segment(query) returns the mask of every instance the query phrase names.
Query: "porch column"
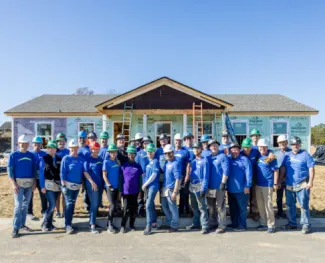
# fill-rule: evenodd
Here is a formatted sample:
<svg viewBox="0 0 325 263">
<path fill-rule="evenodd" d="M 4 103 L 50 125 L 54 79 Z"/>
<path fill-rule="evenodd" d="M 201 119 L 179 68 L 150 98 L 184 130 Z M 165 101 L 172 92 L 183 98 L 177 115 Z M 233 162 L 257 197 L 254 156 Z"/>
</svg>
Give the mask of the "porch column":
<svg viewBox="0 0 325 263">
<path fill-rule="evenodd" d="M 102 130 L 103 132 L 107 130 L 107 116 L 108 115 L 104 114 L 102 116 Z"/>
<path fill-rule="evenodd" d="M 143 114 L 143 129 L 142 133 L 146 136 L 148 135 L 147 132 L 147 115 L 145 114 Z"/>
<path fill-rule="evenodd" d="M 15 137 L 16 133 L 15 135 L 14 123 L 15 119 L 14 121 L 14 117 L 12 117 L 11 124 L 11 150 L 13 153 L 16 149 L 14 142 L 15 142 Z M 18 137 L 18 132 L 17 135 Z"/>
<path fill-rule="evenodd" d="M 183 114 L 183 134 L 187 132 L 187 114 Z"/>
</svg>

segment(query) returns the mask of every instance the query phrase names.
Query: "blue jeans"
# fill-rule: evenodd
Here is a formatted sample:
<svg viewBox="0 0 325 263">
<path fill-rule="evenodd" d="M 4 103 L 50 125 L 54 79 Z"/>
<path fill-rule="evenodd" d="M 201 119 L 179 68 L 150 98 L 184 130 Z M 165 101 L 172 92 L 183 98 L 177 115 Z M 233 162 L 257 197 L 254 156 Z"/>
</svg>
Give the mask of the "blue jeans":
<svg viewBox="0 0 325 263">
<path fill-rule="evenodd" d="M 208 230 L 208 217 L 207 204 L 206 197 L 200 197 L 200 193 L 199 192 L 197 193 L 190 193 L 191 200 L 191 204 L 193 211 L 194 214 L 193 219 L 193 225 L 197 227 L 203 226 L 201 227 Z"/>
<path fill-rule="evenodd" d="M 32 193 L 32 187 L 28 188 L 19 187 L 17 195 L 15 192 L 14 197 L 15 207 L 14 207 L 13 228 L 16 230 L 18 230 L 24 226 L 26 222 L 26 214 L 27 216 L 28 205 L 31 199 Z"/>
<path fill-rule="evenodd" d="M 65 227 L 70 226 L 72 226 L 72 220 L 75 207 L 75 203 L 79 193 L 79 190 L 73 190 L 67 189 L 67 193 L 68 194 L 64 195 L 65 201 Z"/>
<path fill-rule="evenodd" d="M 56 206 L 56 202 L 61 192 L 56 192 L 48 190 L 46 192 L 46 197 L 48 202 L 48 206 L 44 214 L 44 220 L 42 225 L 46 226 L 44 227 L 49 227 L 53 226 L 53 216 L 54 210 Z"/>
<path fill-rule="evenodd" d="M 289 225 L 296 226 L 297 226 L 296 217 L 296 200 L 298 200 L 298 202 L 301 208 L 301 215 L 300 224 L 301 224 L 303 228 L 305 228 L 309 229 L 311 225 L 310 222 L 310 212 L 309 208 L 310 190 L 304 189 L 303 189 L 298 192 L 294 192 L 292 191 L 286 190 L 286 204 L 288 208 L 288 215 Z"/>
<path fill-rule="evenodd" d="M 162 197 L 161 203 L 164 213 L 166 217 L 166 223 L 171 227 L 176 229 L 178 228 L 179 220 L 179 213 L 178 208 L 176 202 L 176 200 L 171 200 L 171 190 L 168 197 Z"/>
<path fill-rule="evenodd" d="M 228 191 L 228 202 L 230 210 L 230 215 L 232 222 L 233 227 L 237 229 L 237 227 L 246 229 L 247 225 L 246 226 L 247 212 L 247 208 L 248 196 L 250 195 L 243 193 L 229 193 Z"/>
<path fill-rule="evenodd" d="M 151 228 L 152 224 L 156 222 L 157 221 L 157 217 L 156 212 L 155 205 L 154 201 L 158 190 L 156 187 L 150 187 L 146 190 L 148 191 L 147 195 L 146 206 L 146 212 L 147 226 Z"/>
<path fill-rule="evenodd" d="M 91 184 L 87 181 L 86 183 L 86 187 L 89 200 L 90 204 L 90 208 L 89 212 L 90 218 L 90 222 L 89 220 L 90 225 L 95 225 L 96 223 L 96 219 L 98 210 L 100 203 L 100 196 L 102 196 L 103 190 L 104 189 L 100 186 L 96 186 L 98 187 L 98 190 L 93 192 Z"/>
</svg>

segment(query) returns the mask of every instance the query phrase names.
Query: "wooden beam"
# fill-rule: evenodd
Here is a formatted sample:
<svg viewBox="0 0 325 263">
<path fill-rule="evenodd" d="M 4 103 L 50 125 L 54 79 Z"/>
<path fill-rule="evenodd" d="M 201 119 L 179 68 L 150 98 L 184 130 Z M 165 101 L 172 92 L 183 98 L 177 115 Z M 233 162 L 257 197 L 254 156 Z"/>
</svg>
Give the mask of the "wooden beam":
<svg viewBox="0 0 325 263">
<path fill-rule="evenodd" d="M 133 113 L 136 115 L 144 115 L 142 114 L 151 115 L 175 115 L 173 114 L 179 115 L 188 114 L 192 115 L 192 109 L 185 110 L 183 109 L 162 110 L 160 109 L 150 109 L 148 110 L 133 110 Z M 108 116 L 117 115 L 123 115 L 123 110 L 106 110 L 105 109 L 104 114 L 107 114 Z M 204 115 L 214 115 L 215 112 L 221 114 L 222 110 L 219 111 L 215 109 L 204 109 L 203 112 Z"/>
</svg>

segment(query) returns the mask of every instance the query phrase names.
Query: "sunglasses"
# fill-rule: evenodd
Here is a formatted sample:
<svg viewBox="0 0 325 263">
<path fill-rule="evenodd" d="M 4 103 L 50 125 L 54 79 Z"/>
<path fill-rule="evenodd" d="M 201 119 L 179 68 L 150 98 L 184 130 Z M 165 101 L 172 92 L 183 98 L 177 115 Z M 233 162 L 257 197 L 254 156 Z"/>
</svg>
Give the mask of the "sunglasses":
<svg viewBox="0 0 325 263">
<path fill-rule="evenodd" d="M 174 153 L 172 152 L 167 152 L 169 153 L 165 153 L 165 155 L 170 155 Z"/>
</svg>

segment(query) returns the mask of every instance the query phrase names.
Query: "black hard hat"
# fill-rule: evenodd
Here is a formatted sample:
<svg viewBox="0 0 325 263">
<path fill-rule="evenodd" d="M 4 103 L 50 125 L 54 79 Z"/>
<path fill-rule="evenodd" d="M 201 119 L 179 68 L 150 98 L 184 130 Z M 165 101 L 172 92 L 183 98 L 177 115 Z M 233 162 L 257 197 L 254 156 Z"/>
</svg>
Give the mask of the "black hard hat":
<svg viewBox="0 0 325 263">
<path fill-rule="evenodd" d="M 192 148 L 202 148 L 202 146 L 201 142 L 196 142 L 198 143 L 193 143 Z"/>
<path fill-rule="evenodd" d="M 230 143 L 229 150 L 236 147 L 240 149 L 241 148 L 239 144 L 235 143 L 232 143 L 231 145 Z"/>
<path fill-rule="evenodd" d="M 208 142 L 208 146 L 211 146 L 209 145 L 216 143 L 219 147 L 220 145 L 220 144 L 217 140 L 213 139 L 210 139 Z"/>
<path fill-rule="evenodd" d="M 167 135 L 165 134 L 160 134 L 159 139 L 159 140 L 168 139 Z"/>
<path fill-rule="evenodd" d="M 301 145 L 301 139 L 297 136 L 293 136 L 290 140 L 290 144 L 292 145 L 297 144 Z"/>
<path fill-rule="evenodd" d="M 116 139 L 125 139 L 125 135 L 121 133 L 117 135 Z"/>
</svg>

